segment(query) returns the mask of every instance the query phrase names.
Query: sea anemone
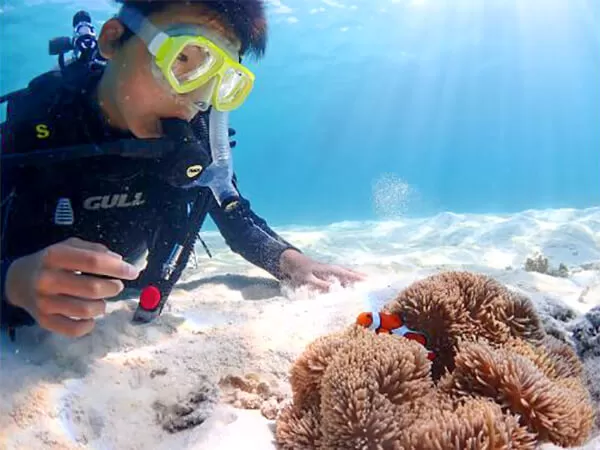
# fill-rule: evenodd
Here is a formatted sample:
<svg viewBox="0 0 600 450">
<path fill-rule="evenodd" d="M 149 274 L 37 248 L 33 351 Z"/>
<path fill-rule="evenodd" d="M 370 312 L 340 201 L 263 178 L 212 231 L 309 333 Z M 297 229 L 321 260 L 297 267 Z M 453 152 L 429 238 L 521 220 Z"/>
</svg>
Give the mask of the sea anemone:
<svg viewBox="0 0 600 450">
<path fill-rule="evenodd" d="M 423 332 L 429 336 L 428 348 L 436 352 L 433 362 L 427 358 L 428 350 L 416 341 L 392 334 L 379 334 L 355 324 L 342 331 L 318 338 L 306 348 L 291 369 L 293 402 L 285 408 L 277 419 L 276 440 L 280 448 L 287 449 L 446 449 L 534 449 L 542 441 L 564 446 L 581 445 L 590 436 L 594 419 L 590 396 L 582 380 L 582 365 L 569 345 L 545 334 L 530 299 L 511 292 L 499 283 L 485 276 L 463 272 L 448 272 L 415 282 L 384 307 L 385 312 L 400 315 L 410 328 Z"/>
</svg>

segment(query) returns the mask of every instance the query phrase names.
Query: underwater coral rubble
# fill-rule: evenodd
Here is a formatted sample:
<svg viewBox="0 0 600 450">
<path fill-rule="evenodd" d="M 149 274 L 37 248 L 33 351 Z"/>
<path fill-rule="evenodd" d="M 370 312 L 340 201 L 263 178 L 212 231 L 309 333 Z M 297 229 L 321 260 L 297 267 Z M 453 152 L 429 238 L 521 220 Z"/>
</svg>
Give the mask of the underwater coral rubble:
<svg viewBox="0 0 600 450">
<path fill-rule="evenodd" d="M 533 256 L 527 258 L 524 264 L 524 269 L 529 272 L 536 272 L 549 275 L 563 278 L 568 277 L 569 273 L 569 269 L 565 264 L 561 262 L 557 268 L 550 267 L 548 258 L 540 253 L 537 253 Z"/>
<path fill-rule="evenodd" d="M 275 419 L 282 409 L 282 405 L 286 396 L 283 390 L 275 380 L 265 381 L 261 375 L 254 373 L 249 373 L 244 376 L 234 375 L 230 374 L 221 379 L 219 383 L 222 393 L 222 399 L 227 403 L 232 405 L 237 408 L 260 410 L 262 415 L 269 420 Z"/>
<path fill-rule="evenodd" d="M 584 374 L 588 383 L 588 388 L 592 397 L 593 401 L 597 408 L 596 415 L 596 429 L 600 431 L 600 384 L 595 380 L 600 372 L 600 306 L 596 306 L 580 317 L 570 326 L 575 347 L 580 359 L 584 365 Z"/>
<path fill-rule="evenodd" d="M 414 283 L 386 305 L 382 311 L 400 316 L 405 325 L 427 336 L 427 348 L 417 341 L 393 334 L 379 333 L 355 324 L 342 331 L 320 337 L 311 343 L 293 365 L 290 378 L 294 401 L 282 410 L 276 425 L 276 442 L 280 449 L 458 449 L 534 449 L 543 441 L 566 447 L 583 444 L 590 436 L 594 421 L 594 411 L 583 378 L 583 366 L 572 347 L 545 333 L 532 304 L 526 297 L 512 292 L 491 278 L 468 272 L 445 272 Z M 432 362 L 428 357 L 428 349 L 436 354 Z"/>
</svg>

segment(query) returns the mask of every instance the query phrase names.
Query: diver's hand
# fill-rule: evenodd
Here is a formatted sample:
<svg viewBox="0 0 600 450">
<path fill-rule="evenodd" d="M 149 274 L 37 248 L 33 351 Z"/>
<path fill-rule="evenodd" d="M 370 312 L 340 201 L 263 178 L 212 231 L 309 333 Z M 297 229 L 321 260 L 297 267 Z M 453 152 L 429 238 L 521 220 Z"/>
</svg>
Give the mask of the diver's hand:
<svg viewBox="0 0 600 450">
<path fill-rule="evenodd" d="M 337 266 L 320 263 L 293 249 L 290 249 L 283 252 L 280 258 L 280 268 L 283 274 L 290 279 L 291 284 L 296 286 L 305 285 L 316 288 L 322 291 L 328 291 L 333 283 L 332 278 L 338 280 L 344 287 L 355 282 L 364 280 L 366 275 L 352 270 Z"/>
<path fill-rule="evenodd" d="M 36 253 L 16 259 L 9 267 L 6 277 L 5 289 L 8 302 L 27 311 L 42 328 L 70 337 L 77 337 L 90 333 L 94 327 L 94 318 L 105 313 L 105 298 L 115 297 L 125 287 L 120 279 L 132 280 L 138 278 L 139 270 L 123 261 L 122 257 L 101 244 L 94 243 L 75 238 L 71 238 L 50 246 Z M 92 275 L 100 275 L 108 278 L 101 278 Z M 76 272 L 89 274 L 83 275 Z"/>
</svg>

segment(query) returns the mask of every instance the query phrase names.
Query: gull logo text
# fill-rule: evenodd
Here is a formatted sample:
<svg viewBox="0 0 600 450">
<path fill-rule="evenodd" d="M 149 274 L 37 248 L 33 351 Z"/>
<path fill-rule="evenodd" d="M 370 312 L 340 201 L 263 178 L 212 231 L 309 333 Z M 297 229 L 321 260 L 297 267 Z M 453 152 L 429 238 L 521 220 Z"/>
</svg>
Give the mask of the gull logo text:
<svg viewBox="0 0 600 450">
<path fill-rule="evenodd" d="M 83 204 L 84 208 L 88 210 L 110 209 L 115 208 L 126 208 L 139 206 L 145 204 L 145 200 L 143 198 L 143 193 L 139 192 L 132 195 L 126 193 L 100 196 L 93 196 L 86 199 Z"/>
</svg>

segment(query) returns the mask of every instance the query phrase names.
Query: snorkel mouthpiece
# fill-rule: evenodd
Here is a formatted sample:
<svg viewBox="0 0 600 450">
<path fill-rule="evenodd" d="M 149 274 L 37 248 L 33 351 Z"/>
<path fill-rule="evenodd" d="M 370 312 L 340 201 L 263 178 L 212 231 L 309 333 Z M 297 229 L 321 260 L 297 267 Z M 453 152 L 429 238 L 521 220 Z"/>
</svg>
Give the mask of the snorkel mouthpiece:
<svg viewBox="0 0 600 450">
<path fill-rule="evenodd" d="M 181 187 L 186 189 L 197 187 L 208 187 L 221 208 L 228 210 L 236 205 L 239 200 L 240 196 L 233 184 L 233 167 L 229 135 L 228 112 L 221 112 L 212 107 L 209 118 L 209 137 L 212 160 L 211 164 L 203 170 L 198 178 L 192 182 Z"/>
<path fill-rule="evenodd" d="M 218 203 L 224 209 L 234 206 L 239 199 L 239 194 L 233 184 L 233 167 L 229 136 L 228 112 L 222 112 L 218 111 L 213 107 L 210 112 L 209 125 L 209 135 L 212 158 L 213 160 L 210 166 L 204 170 L 198 181 L 200 185 L 209 187 Z"/>
</svg>

